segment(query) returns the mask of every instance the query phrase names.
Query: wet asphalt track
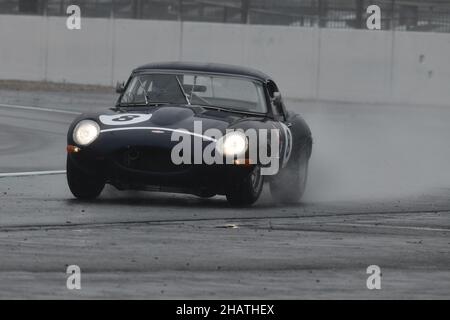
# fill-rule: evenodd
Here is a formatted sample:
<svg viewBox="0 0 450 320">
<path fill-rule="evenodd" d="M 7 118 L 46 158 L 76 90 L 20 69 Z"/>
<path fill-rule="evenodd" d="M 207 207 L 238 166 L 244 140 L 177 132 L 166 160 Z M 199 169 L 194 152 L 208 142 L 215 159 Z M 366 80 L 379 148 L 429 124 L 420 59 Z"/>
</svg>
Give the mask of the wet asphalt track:
<svg viewBox="0 0 450 320">
<path fill-rule="evenodd" d="M 321 298 L 450 298 L 450 160 L 450 107 L 384 106 L 331 103 L 291 102 L 291 106 L 302 113 L 312 128 L 315 140 L 308 189 L 303 203 L 296 206 L 273 205 L 266 189 L 262 198 L 252 209 L 230 209 L 222 196 L 204 200 L 191 196 L 153 193 L 120 193 L 109 187 L 97 202 L 80 202 L 73 199 L 61 174 L 37 176 L 0 177 L 0 298 Z M 2 90 L 0 94 L 0 104 L 27 106 L 64 110 L 60 112 L 0 106 L 0 173 L 12 173 L 63 170 L 65 159 L 65 134 L 75 112 L 106 107 L 115 96 L 106 94 L 57 93 L 43 92 L 28 93 Z M 82 291 L 66 290 L 66 265 L 78 264 L 82 271 Z M 366 289 L 366 268 L 374 263 L 382 269 L 382 290 Z"/>
</svg>

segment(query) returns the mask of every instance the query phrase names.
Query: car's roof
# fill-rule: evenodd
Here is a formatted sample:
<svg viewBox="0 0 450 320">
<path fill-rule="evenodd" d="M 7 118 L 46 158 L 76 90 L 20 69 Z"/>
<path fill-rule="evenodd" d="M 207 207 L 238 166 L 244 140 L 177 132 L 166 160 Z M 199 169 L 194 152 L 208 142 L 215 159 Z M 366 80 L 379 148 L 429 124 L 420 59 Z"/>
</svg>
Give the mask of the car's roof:
<svg viewBox="0 0 450 320">
<path fill-rule="evenodd" d="M 232 65 L 215 63 L 182 62 L 179 61 L 175 62 L 164 62 L 152 63 L 144 65 L 139 67 L 134 70 L 135 72 L 140 71 L 149 71 L 153 70 L 164 71 L 164 70 L 171 71 L 185 71 L 198 72 L 213 73 L 235 75 L 249 77 L 257 79 L 262 81 L 266 81 L 271 80 L 271 77 L 257 70 L 251 68 Z"/>
</svg>

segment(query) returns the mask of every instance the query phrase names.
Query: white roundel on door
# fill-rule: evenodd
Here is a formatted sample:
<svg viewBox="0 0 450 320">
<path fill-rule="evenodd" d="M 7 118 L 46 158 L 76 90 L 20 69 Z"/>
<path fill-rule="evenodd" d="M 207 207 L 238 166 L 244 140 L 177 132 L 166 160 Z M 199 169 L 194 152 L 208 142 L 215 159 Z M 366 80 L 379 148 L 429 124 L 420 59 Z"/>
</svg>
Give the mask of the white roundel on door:
<svg viewBox="0 0 450 320">
<path fill-rule="evenodd" d="M 111 115 L 103 115 L 99 116 L 99 118 L 100 122 L 106 125 L 114 126 L 127 125 L 141 123 L 149 120 L 152 116 L 152 114 L 139 114 L 123 113 L 125 114 Z"/>
</svg>

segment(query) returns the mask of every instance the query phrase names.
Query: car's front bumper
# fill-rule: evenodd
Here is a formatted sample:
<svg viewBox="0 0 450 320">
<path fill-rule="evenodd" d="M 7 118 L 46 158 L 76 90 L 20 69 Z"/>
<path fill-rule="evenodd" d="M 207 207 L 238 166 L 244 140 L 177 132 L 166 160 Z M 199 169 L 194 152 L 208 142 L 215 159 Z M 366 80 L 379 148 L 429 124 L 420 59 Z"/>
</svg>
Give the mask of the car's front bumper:
<svg viewBox="0 0 450 320">
<path fill-rule="evenodd" d="M 217 194 L 225 194 L 226 189 L 229 184 L 244 178 L 251 172 L 253 166 L 249 165 L 214 164 L 210 165 L 202 164 L 190 164 L 174 165 L 170 158 L 170 149 L 137 148 L 129 146 L 125 149 L 121 148 L 109 153 L 101 153 L 82 149 L 69 153 L 69 160 L 85 173 L 99 178 L 121 190 L 143 190 L 168 191 L 200 194 L 206 191 Z"/>
</svg>

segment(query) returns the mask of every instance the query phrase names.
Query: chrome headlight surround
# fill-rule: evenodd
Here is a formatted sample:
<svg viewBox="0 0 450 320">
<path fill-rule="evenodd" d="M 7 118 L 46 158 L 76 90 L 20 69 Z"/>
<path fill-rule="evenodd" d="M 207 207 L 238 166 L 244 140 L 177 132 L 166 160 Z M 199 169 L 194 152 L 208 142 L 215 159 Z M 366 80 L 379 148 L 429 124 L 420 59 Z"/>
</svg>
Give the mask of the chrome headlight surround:
<svg viewBox="0 0 450 320">
<path fill-rule="evenodd" d="M 100 127 L 95 121 L 91 120 L 81 120 L 76 126 L 73 131 L 73 139 L 76 144 L 82 146 L 87 146 L 93 142 L 97 139 L 100 133 Z"/>
<path fill-rule="evenodd" d="M 216 145 L 216 150 L 221 154 L 225 156 L 243 156 L 248 148 L 248 140 L 246 136 L 243 132 L 239 131 L 235 131 L 229 133 L 217 140 Z"/>
</svg>

